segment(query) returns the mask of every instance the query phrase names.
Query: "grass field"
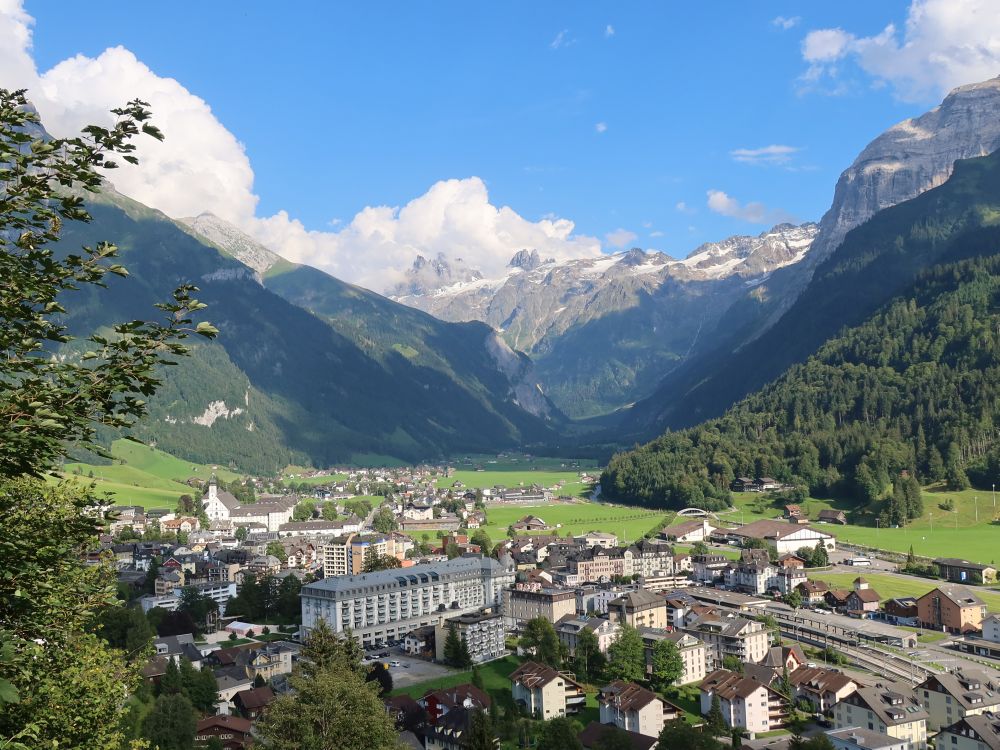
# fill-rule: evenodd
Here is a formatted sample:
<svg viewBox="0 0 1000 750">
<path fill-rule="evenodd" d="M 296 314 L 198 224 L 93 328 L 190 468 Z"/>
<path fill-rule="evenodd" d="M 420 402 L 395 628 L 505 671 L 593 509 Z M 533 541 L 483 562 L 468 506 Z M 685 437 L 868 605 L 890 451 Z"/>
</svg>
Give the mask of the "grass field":
<svg viewBox="0 0 1000 750">
<path fill-rule="evenodd" d="M 483 679 L 484 689 L 493 696 L 501 692 L 508 692 L 510 688 L 509 676 L 522 661 L 514 656 L 509 656 L 484 664 L 480 668 L 480 673 Z M 472 676 L 471 671 L 465 671 L 427 681 L 394 691 L 393 695 L 409 695 L 415 699 L 421 697 L 429 690 L 437 690 L 471 682 Z"/>
<path fill-rule="evenodd" d="M 203 465 L 185 461 L 157 449 L 128 440 L 120 439 L 112 444 L 113 463 L 106 465 L 97 465 L 82 463 L 68 463 L 63 468 L 63 476 L 69 479 L 95 484 L 97 493 L 109 493 L 116 504 L 135 504 L 150 508 L 173 508 L 181 494 L 190 493 L 192 489 L 182 482 L 190 476 L 208 480 L 214 472 L 219 478 L 227 481 L 239 476 L 223 467 Z"/>
<path fill-rule="evenodd" d="M 941 584 L 941 581 L 927 580 L 891 574 L 862 572 L 858 573 L 828 573 L 824 572 L 814 573 L 809 572 L 809 578 L 825 582 L 837 588 L 850 589 L 854 579 L 860 575 L 885 599 L 907 596 L 919 597 Z M 987 605 L 989 609 L 995 611 L 1000 610 L 1000 592 L 980 587 L 970 587 Z"/>
<path fill-rule="evenodd" d="M 664 517 L 664 513 L 633 508 L 581 501 L 573 503 L 554 503 L 538 506 L 487 506 L 487 524 L 484 528 L 495 542 L 505 537 L 508 526 L 527 515 L 536 515 L 552 526 L 559 524 L 560 528 L 541 532 L 546 534 L 557 533 L 564 536 L 568 533 L 581 534 L 592 530 L 613 533 L 619 536 L 619 542 L 636 540 L 661 523 Z"/>
<path fill-rule="evenodd" d="M 456 470 L 452 477 L 442 477 L 436 480 L 436 486 L 440 488 L 450 488 L 457 480 L 472 489 L 494 487 L 498 485 L 513 488 L 536 484 L 546 488 L 551 488 L 555 494 L 573 497 L 588 497 L 592 490 L 591 486 L 580 481 L 579 472 L 575 470 L 565 471 L 535 471 L 524 468 L 520 470 L 500 471 L 489 470 L 480 472 L 469 470 Z M 564 484 L 557 488 L 560 482 Z"/>
<path fill-rule="evenodd" d="M 293 474 L 282 474 L 281 480 L 286 483 L 291 483 L 296 485 L 305 484 L 312 486 L 334 483 L 348 479 L 347 474 L 332 474 L 320 476 L 315 476 L 305 477 L 295 473 Z"/>
</svg>

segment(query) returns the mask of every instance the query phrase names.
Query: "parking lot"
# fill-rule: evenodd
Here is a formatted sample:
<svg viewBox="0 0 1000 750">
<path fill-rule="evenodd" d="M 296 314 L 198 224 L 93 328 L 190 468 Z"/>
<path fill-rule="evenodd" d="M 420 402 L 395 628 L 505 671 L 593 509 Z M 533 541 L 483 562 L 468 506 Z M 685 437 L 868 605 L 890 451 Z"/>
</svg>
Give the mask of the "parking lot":
<svg viewBox="0 0 1000 750">
<path fill-rule="evenodd" d="M 393 685 L 394 689 L 406 688 L 412 685 L 454 674 L 456 670 L 406 655 L 398 648 L 386 648 L 379 650 L 373 650 L 366 653 L 366 658 L 372 659 L 375 653 L 383 653 L 388 652 L 389 656 L 376 658 L 373 660 L 388 664 L 390 673 L 393 679 Z M 392 666 L 392 662 L 398 662 L 400 666 Z"/>
</svg>

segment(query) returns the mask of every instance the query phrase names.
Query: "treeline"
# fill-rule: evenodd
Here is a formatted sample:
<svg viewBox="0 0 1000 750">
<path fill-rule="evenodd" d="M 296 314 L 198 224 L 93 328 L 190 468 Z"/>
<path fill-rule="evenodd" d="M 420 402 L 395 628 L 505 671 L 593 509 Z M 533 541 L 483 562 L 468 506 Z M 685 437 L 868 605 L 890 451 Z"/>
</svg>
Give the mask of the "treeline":
<svg viewBox="0 0 1000 750">
<path fill-rule="evenodd" d="M 713 510 L 731 503 L 729 485 L 736 476 L 767 476 L 805 487 L 815 496 L 853 497 L 861 503 L 886 501 L 884 510 L 895 524 L 923 512 L 917 482 L 944 481 L 954 490 L 969 487 L 969 475 L 982 480 L 1000 466 L 996 443 L 998 405 L 1000 401 L 1000 312 L 998 308 L 1000 257 L 990 256 L 939 266 L 923 273 L 907 295 L 893 302 L 862 325 L 841 332 L 804 363 L 791 368 L 781 378 L 734 406 L 723 416 L 690 429 L 667 434 L 635 450 L 614 456 L 602 477 L 602 490 L 606 498 L 660 508 L 700 507 Z M 768 356 L 764 350 L 746 356 Z"/>
</svg>

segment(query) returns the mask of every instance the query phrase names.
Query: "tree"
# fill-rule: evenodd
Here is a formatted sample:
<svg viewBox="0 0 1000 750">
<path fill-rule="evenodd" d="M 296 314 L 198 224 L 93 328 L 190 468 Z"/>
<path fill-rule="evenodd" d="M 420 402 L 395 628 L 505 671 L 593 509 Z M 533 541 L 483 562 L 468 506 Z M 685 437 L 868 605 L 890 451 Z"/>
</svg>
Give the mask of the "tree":
<svg viewBox="0 0 1000 750">
<path fill-rule="evenodd" d="M 369 547 L 366 551 L 363 560 L 362 571 L 366 573 L 389 569 L 401 568 L 401 563 L 395 556 L 383 554 L 378 554 L 374 547 Z"/>
<path fill-rule="evenodd" d="M 95 632 L 112 646 L 124 650 L 130 660 L 141 657 L 153 638 L 154 633 L 145 614 L 137 607 L 112 606 L 100 611 L 97 617 Z"/>
<path fill-rule="evenodd" d="M 713 693 L 709 711 L 706 715 L 706 728 L 711 732 L 713 736 L 718 736 L 727 732 L 727 725 L 722 711 L 720 697 Z"/>
<path fill-rule="evenodd" d="M 449 623 L 444 648 L 444 659 L 446 664 L 458 669 L 465 669 L 471 666 L 471 659 L 464 638 L 461 638 L 454 623 Z"/>
<path fill-rule="evenodd" d="M 199 632 L 206 630 L 211 616 L 219 611 L 219 605 L 215 600 L 192 587 L 184 587 L 181 591 L 177 611 L 187 615 L 194 624 Z"/>
<path fill-rule="evenodd" d="M 471 684 L 481 690 L 485 690 L 485 684 L 480 670 L 478 666 L 473 666 L 472 671 Z"/>
<path fill-rule="evenodd" d="M 723 659 L 723 668 L 733 672 L 743 672 L 743 663 L 740 658 L 734 655 L 726 655 Z"/>
<path fill-rule="evenodd" d="M 398 525 L 392 512 L 387 506 L 381 506 L 374 515 L 372 521 L 372 528 L 381 533 L 388 533 L 397 529 Z"/>
<path fill-rule="evenodd" d="M 694 555 L 702 555 L 709 554 L 709 547 L 705 542 L 701 541 L 696 541 L 692 547 L 691 552 Z"/>
<path fill-rule="evenodd" d="M 797 590 L 794 590 L 783 596 L 783 602 L 794 609 L 797 609 L 801 607 L 803 600 L 801 593 Z"/>
<path fill-rule="evenodd" d="M 389 670 L 384 663 L 378 662 L 370 666 L 366 680 L 377 684 L 379 689 L 379 694 L 384 697 L 393 691 L 393 679 Z"/>
<path fill-rule="evenodd" d="M 142 723 L 142 734 L 157 750 L 193 750 L 197 721 L 193 706 L 187 697 L 179 693 L 162 694 L 157 698 L 152 710 Z"/>
<path fill-rule="evenodd" d="M 314 502 L 306 500 L 298 503 L 294 508 L 292 514 L 293 521 L 306 521 L 311 520 L 314 516 L 316 507 Z"/>
<path fill-rule="evenodd" d="M 723 745 L 710 734 L 703 732 L 681 720 L 676 720 L 665 725 L 658 739 L 657 747 L 666 748 L 682 748 L 686 750 L 722 750 Z"/>
<path fill-rule="evenodd" d="M 535 750 L 582 750 L 582 746 L 578 738 L 578 734 L 581 730 L 577 722 L 564 717 L 556 717 L 543 723 Z"/>
<path fill-rule="evenodd" d="M 577 675 L 589 682 L 593 682 L 600 678 L 606 666 L 606 658 L 600 650 L 598 639 L 591 630 L 584 628 L 578 633 L 576 646 L 573 661 L 573 668 Z"/>
<path fill-rule="evenodd" d="M 246 526 L 240 526 L 236 528 L 235 537 L 238 541 L 243 542 L 247 539 L 249 532 L 249 528 Z"/>
<path fill-rule="evenodd" d="M 288 556 L 283 545 L 278 540 L 268 542 L 266 549 L 266 554 L 272 556 L 273 556 L 283 563 L 286 561 Z"/>
<path fill-rule="evenodd" d="M 470 542 L 480 547 L 484 554 L 488 554 L 493 547 L 492 541 L 488 533 L 483 529 L 481 528 L 474 531 L 470 538 Z"/>
<path fill-rule="evenodd" d="M 811 556 L 809 560 L 810 567 L 825 567 L 829 565 L 829 557 L 825 544 L 819 543 L 814 548 Z"/>
<path fill-rule="evenodd" d="M 560 644 L 553 625 L 546 617 L 537 617 L 527 622 L 524 633 L 520 640 L 520 645 L 533 653 L 535 660 L 543 664 L 556 668 L 561 667 L 560 650 Z"/>
<path fill-rule="evenodd" d="M 496 744 L 496 732 L 493 719 L 490 714 L 481 710 L 474 710 L 470 722 L 467 750 L 495 750 Z"/>
<path fill-rule="evenodd" d="M 608 650 L 608 664 L 606 671 L 610 678 L 633 682 L 644 681 L 646 677 L 645 652 L 643 641 L 637 630 L 627 623 L 622 621 L 618 635 Z"/>
<path fill-rule="evenodd" d="M 652 652 L 652 681 L 655 688 L 661 691 L 680 679 L 684 669 L 683 660 L 677 647 L 671 640 L 663 639 L 656 643 Z"/>
</svg>

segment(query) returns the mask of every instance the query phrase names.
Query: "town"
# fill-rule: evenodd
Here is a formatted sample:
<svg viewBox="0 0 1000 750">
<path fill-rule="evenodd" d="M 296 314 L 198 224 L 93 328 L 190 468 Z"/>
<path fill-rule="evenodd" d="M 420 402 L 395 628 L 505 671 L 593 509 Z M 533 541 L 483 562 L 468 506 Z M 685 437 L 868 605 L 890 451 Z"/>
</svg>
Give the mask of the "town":
<svg viewBox="0 0 1000 750">
<path fill-rule="evenodd" d="M 1000 614 L 989 614 L 996 568 L 962 559 L 937 558 L 919 579 L 895 562 L 837 546 L 836 530 L 845 514 L 825 509 L 811 520 L 797 504 L 786 504 L 782 517 L 738 523 L 692 507 L 669 517 L 648 516 L 648 531 L 628 539 L 597 527 L 576 533 L 546 520 L 546 512 L 598 504 L 565 494 L 558 485 L 466 486 L 449 466 L 314 472 L 292 492 L 254 492 L 252 481 L 190 480 L 191 492 L 173 512 L 117 505 L 91 561 L 113 560 L 125 606 L 106 627 L 123 641 L 147 632 L 156 650 L 141 671 L 152 695 L 181 679 L 205 681 L 215 693 L 199 703 L 194 746 L 241 750 L 254 745 L 256 724 L 289 685 L 304 645 L 318 628 L 357 641 L 404 747 L 455 750 L 469 748 L 476 715 L 490 715 L 496 747 L 549 746 L 559 731 L 572 733 L 571 745 L 589 749 L 680 747 L 691 730 L 719 745 L 783 749 L 819 736 L 846 750 L 1000 749 Z M 892 579 L 924 583 L 920 596 L 882 595 L 877 585 Z M 517 517 L 496 540 L 487 533 L 491 515 L 513 512 Z M 740 492 L 780 492 L 774 480 L 742 478 Z M 579 469 L 577 479 L 590 485 L 596 472 Z"/>
</svg>

